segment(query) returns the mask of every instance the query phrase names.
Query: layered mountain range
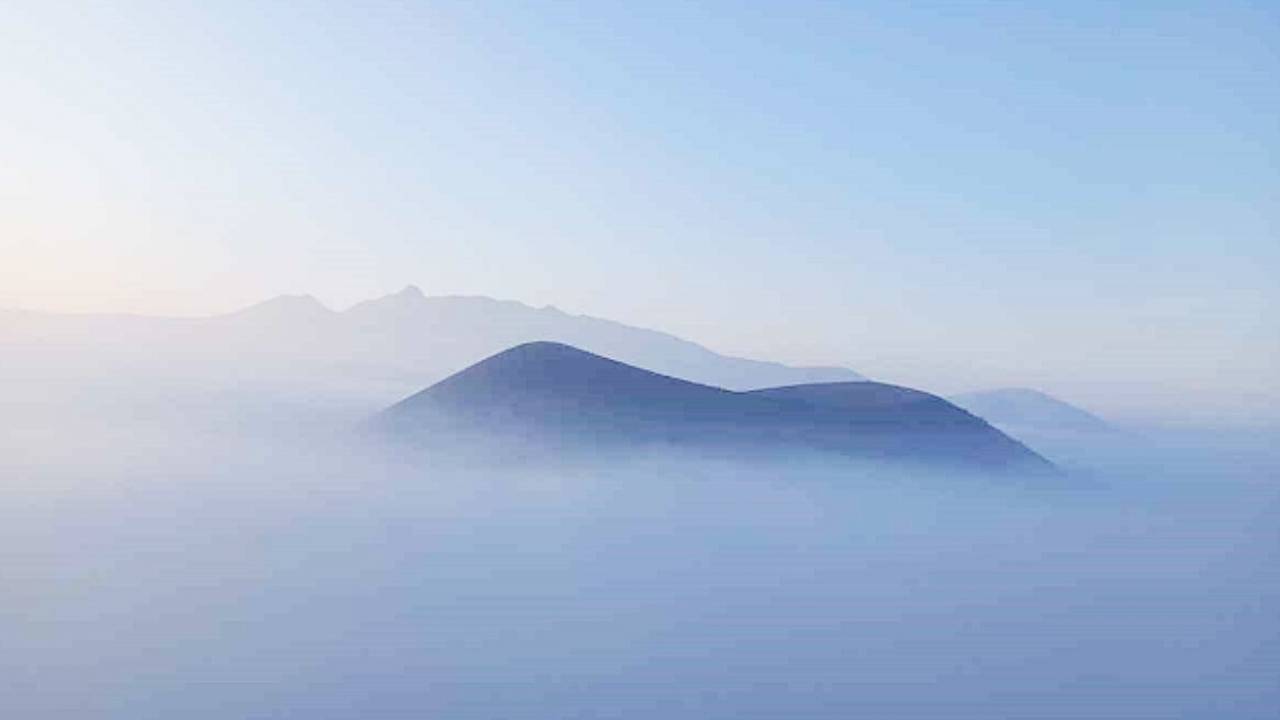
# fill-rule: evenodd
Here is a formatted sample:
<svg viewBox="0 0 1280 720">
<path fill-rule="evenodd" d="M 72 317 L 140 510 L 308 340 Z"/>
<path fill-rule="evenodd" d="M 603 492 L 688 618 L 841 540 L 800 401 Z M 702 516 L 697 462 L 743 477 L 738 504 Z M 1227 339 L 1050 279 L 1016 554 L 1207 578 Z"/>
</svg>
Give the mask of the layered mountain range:
<svg viewBox="0 0 1280 720">
<path fill-rule="evenodd" d="M 43 394 L 63 390 L 81 401 L 95 394 L 135 397 L 152 392 L 157 399 L 252 392 L 267 402 L 307 402 L 322 398 L 372 410 L 509 347 L 536 340 L 560 341 L 658 372 L 721 387 L 742 390 L 790 384 L 861 379 L 857 372 L 837 367 L 797 367 L 723 355 L 672 335 L 596 318 L 483 297 L 429 297 L 414 287 L 335 312 L 309 296 L 281 296 L 231 314 L 200 318 L 170 318 L 123 315 L 72 315 L 0 310 L 0 348 L 6 360 L 0 368 L 0 385 L 20 389 L 41 384 Z"/>
<path fill-rule="evenodd" d="M 159 416 L 241 423 L 246 416 L 276 424 L 311 416 L 343 421 L 363 416 L 430 385 L 420 402 L 438 407 L 465 385 L 467 401 L 457 403 L 451 421 L 461 428 L 467 416 L 482 417 L 490 430 L 496 417 L 525 417 L 523 434 L 540 425 L 562 439 L 596 432 L 609 443 L 675 439 L 686 445 L 749 443 L 776 446 L 771 438 L 804 437 L 798 445 L 871 455 L 1001 455 L 1008 439 L 1001 431 L 1040 442 L 1043 431 L 1103 428 L 1105 424 L 1085 412 L 1035 391 L 1005 390 L 957 396 L 950 401 L 922 392 L 864 380 L 858 373 L 842 367 L 799 367 L 723 355 L 673 335 L 597 318 L 483 297 L 429 297 L 413 287 L 336 312 L 307 295 L 281 296 L 230 314 L 199 318 L 58 314 L 16 310 L 0 311 L 0 391 L 13 411 L 47 410 L 62 418 L 69 407 L 79 415 L 157 412 Z M 582 387 L 551 382 L 553 375 L 511 376 L 511 359 L 532 354 L 538 362 L 579 379 L 610 371 L 617 376 Z M 493 390 L 478 377 L 513 377 L 503 404 L 484 400 Z"/>
</svg>

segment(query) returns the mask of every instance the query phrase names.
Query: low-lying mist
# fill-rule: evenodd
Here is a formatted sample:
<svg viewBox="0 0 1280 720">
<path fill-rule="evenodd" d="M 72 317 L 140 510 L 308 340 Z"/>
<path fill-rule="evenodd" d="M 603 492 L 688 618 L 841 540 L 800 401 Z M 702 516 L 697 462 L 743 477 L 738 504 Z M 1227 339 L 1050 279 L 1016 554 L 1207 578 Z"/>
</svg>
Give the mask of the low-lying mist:
<svg viewBox="0 0 1280 720">
<path fill-rule="evenodd" d="M 506 459 L 486 464 L 408 455 L 363 439 L 344 422 L 299 422 L 287 416 L 53 413 L 43 420 L 8 418 L 0 452 L 0 534 L 5 578 L 0 586 L 0 714 L 16 718 L 984 718 L 1272 718 L 1280 705 L 1279 512 L 1276 454 L 1266 447 L 1150 440 L 1116 463 L 1094 462 L 1088 475 L 1021 479 L 925 473 L 812 456 L 764 463 L 649 452 L 553 465 Z"/>
</svg>

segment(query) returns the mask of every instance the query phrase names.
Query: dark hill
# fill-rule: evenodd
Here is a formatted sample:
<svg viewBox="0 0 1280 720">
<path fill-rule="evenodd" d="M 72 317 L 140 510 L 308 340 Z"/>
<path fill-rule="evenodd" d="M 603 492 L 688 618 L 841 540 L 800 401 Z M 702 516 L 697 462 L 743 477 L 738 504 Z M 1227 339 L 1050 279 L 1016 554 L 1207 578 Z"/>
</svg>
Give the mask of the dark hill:
<svg viewBox="0 0 1280 720">
<path fill-rule="evenodd" d="M 1049 464 L 1032 451 L 981 419 L 940 397 L 906 387 L 864 381 L 860 382 L 810 384 L 768 389 L 745 393 L 752 396 L 805 404 L 818 419 L 811 440 L 825 448 L 926 461 L 950 461 L 984 466 Z"/>
<path fill-rule="evenodd" d="M 937 397 L 913 390 L 870 382 L 828 383 L 735 392 L 657 374 L 558 343 L 536 342 L 517 346 L 480 362 L 387 409 L 376 420 L 382 428 L 417 442 L 455 444 L 478 440 L 529 443 L 557 449 L 580 447 L 599 448 L 656 443 L 748 453 L 794 449 L 827 451 L 847 455 L 991 468 L 1048 467 L 1044 460 L 983 421 Z"/>
</svg>

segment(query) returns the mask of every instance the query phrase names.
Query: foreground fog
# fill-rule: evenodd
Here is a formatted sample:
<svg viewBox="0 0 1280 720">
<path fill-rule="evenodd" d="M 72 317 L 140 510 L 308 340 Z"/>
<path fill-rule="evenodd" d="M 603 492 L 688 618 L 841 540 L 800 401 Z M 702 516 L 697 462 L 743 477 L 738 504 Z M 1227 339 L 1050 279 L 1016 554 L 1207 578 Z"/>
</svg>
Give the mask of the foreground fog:
<svg viewBox="0 0 1280 720">
<path fill-rule="evenodd" d="M 383 447 L 356 444 L 343 422 L 300 422 L 295 417 L 98 411 L 87 416 L 65 411 L 8 418 L 0 452 L 0 560 L 0 716 L 20 718 L 952 718 L 1273 718 L 1280 700 L 1280 578 L 1275 561 L 1280 529 L 1276 455 L 1259 438 L 1147 437 L 1066 479 L 1017 481 L 911 474 L 816 458 L 769 465 L 655 455 L 550 468 L 414 463 Z"/>
</svg>

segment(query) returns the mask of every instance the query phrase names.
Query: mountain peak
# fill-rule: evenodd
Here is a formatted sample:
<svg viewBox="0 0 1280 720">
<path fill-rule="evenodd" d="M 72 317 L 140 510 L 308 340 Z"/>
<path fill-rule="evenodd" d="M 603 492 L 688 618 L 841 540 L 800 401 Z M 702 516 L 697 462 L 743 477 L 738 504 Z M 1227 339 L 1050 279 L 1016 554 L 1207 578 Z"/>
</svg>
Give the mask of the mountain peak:
<svg viewBox="0 0 1280 720">
<path fill-rule="evenodd" d="M 376 298 L 360 302 L 348 309 L 348 313 L 362 314 L 371 312 L 380 313 L 390 309 L 395 313 L 416 308 L 426 301 L 426 296 L 418 286 L 410 284 L 399 291 Z"/>
<path fill-rule="evenodd" d="M 284 294 L 269 299 L 232 313 L 231 316 L 255 316 L 266 315 L 295 317 L 300 316 L 310 316 L 329 315 L 332 311 L 313 296 L 308 294 Z"/>
<path fill-rule="evenodd" d="M 704 387 L 628 365 L 567 344 L 551 341 L 531 341 L 514 346 L 480 361 L 436 385 L 443 393 L 470 392 L 482 385 L 488 393 L 499 387 L 519 393 L 550 391 L 590 397 L 606 389 L 643 395 L 647 392 L 663 392 L 660 388 L 674 384 L 683 386 Z M 705 386 L 706 390 L 718 393 L 726 391 Z"/>
<path fill-rule="evenodd" d="M 262 313 L 286 325 L 297 316 L 309 323 L 332 319 L 336 333 L 358 332 L 360 349 L 336 348 L 334 354 L 356 352 L 387 357 L 400 377 L 440 378 L 497 350 L 531 340 L 557 340 L 667 376 L 732 390 L 746 390 L 802 383 L 861 380 L 861 375 L 844 368 L 789 367 L 778 363 L 721 355 L 703 346 L 669 334 L 584 315 L 570 314 L 550 305 L 539 308 L 515 301 L 476 295 L 425 295 L 417 285 L 407 285 L 394 292 L 356 303 L 337 311 L 329 311 L 309 296 L 286 296 L 263 304 L 283 309 Z M 310 313 L 289 309 L 309 305 Z"/>
<path fill-rule="evenodd" d="M 491 356 L 488 360 L 493 360 L 509 356 L 542 357 L 557 359 L 579 358 L 586 359 L 591 358 L 616 362 L 590 352 L 562 342 L 543 340 L 538 340 L 519 344 Z"/>
<path fill-rule="evenodd" d="M 413 306 L 425 300 L 426 296 L 418 286 L 410 284 L 398 291 L 367 302 L 372 303 L 403 306 Z"/>
</svg>

